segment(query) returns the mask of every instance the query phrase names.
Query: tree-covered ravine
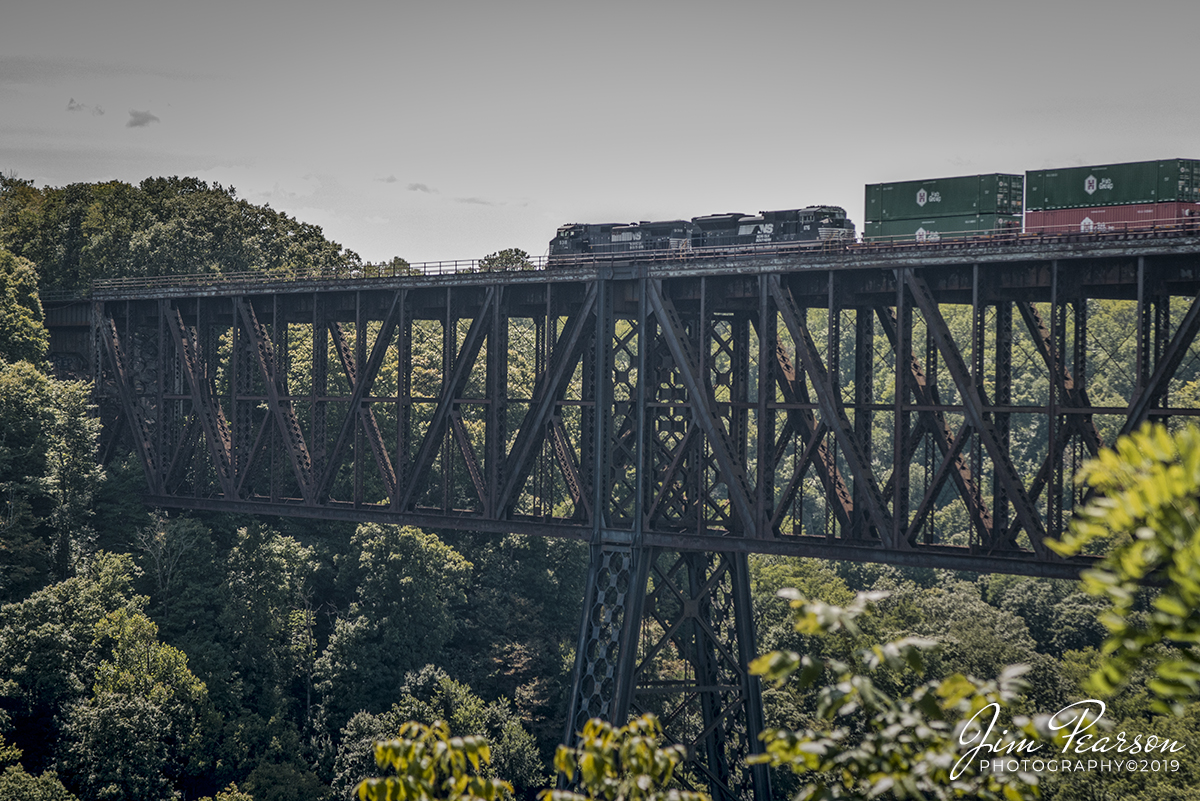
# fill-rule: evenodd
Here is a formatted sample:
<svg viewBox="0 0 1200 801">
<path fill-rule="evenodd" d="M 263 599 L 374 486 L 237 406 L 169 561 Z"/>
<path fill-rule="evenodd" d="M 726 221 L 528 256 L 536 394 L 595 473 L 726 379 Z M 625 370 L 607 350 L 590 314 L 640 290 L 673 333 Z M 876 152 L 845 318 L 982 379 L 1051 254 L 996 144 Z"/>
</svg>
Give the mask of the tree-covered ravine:
<svg viewBox="0 0 1200 801">
<path fill-rule="evenodd" d="M 574 541 L 343 523 L 154 510 L 141 506 L 142 468 L 130 457 L 98 465 L 99 430 L 88 384 L 53 376 L 40 294 L 85 289 L 93 279 L 200 272 L 369 269 L 356 254 L 325 238 L 321 229 L 238 198 L 235 190 L 185 177 L 45 187 L 3 176 L 0 195 L 0 801 L 349 800 L 364 779 L 379 775 L 374 743 L 395 738 L 409 721 L 485 738 L 491 755 L 479 768 L 501 793 L 530 799 L 555 782 L 555 750 L 562 738 L 587 570 L 587 546 Z M 1080 582 L 766 556 L 749 559 L 758 650 L 779 653 L 760 664 L 768 729 L 812 734 L 811 753 L 901 737 L 941 700 L 943 710 L 969 710 L 971 699 L 1004 698 L 1007 714 L 1034 717 L 1098 695 L 1093 673 L 1105 662 L 1106 625 L 1134 642 L 1137 626 L 1157 633 L 1109 674 L 1106 718 L 1114 732 L 1148 733 L 1182 743 L 1178 771 L 1046 773 L 1032 788 L 1014 785 L 995 798 L 1200 800 L 1200 691 L 1195 675 L 1200 566 L 1193 521 L 1183 512 L 1141 523 L 1133 516 L 1127 533 L 1179 525 L 1185 539 L 1161 551 L 1174 554 L 1183 589 L 1093 594 Z M 1090 333 L 1116 364 L 1131 346 L 1128 303 L 1091 301 Z M 781 748 L 771 773 L 774 796 L 793 799 L 812 783 Z M 906 797 L 905 785 L 889 778 L 903 760 L 890 757 L 861 790 L 822 797 Z M 1124 401 L 1126 375 L 1114 369 L 1090 391 Z M 862 692 L 866 672 L 872 684 L 852 707 L 819 689 L 832 681 Z M 1027 362 L 1014 364 L 1015 395 L 1043 380 Z M 512 250 L 492 254 L 496 269 L 523 269 L 525 254 Z M 1161 494 L 1126 492 L 1131 508 L 1152 506 Z M 939 526 L 968 525 L 959 510 L 945 508 Z M 898 722 L 879 736 L 870 723 L 889 714 Z M 946 784 L 947 797 L 993 797 Z M 436 744 L 439 730 L 408 726 L 413 731 Z"/>
</svg>

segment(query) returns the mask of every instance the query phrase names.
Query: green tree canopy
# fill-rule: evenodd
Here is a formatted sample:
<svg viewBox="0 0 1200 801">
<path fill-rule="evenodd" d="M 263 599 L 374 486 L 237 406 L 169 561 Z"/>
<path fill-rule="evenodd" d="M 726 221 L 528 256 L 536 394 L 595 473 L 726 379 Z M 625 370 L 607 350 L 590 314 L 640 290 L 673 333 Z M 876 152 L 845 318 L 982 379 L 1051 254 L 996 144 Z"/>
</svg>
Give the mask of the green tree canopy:
<svg viewBox="0 0 1200 801">
<path fill-rule="evenodd" d="M 1092 687 L 1107 694 L 1125 685 L 1138 665 L 1151 665 L 1157 675 L 1147 685 L 1156 696 L 1155 707 L 1182 714 L 1186 703 L 1200 699 L 1200 541 L 1200 429 L 1192 424 L 1172 435 L 1163 425 L 1148 425 L 1117 441 L 1115 449 L 1105 449 L 1082 469 L 1077 480 L 1096 491 L 1096 496 L 1073 516 L 1071 528 L 1060 542 L 1047 543 L 1060 554 L 1069 555 L 1081 552 L 1094 541 L 1110 542 L 1111 548 L 1098 567 L 1083 574 L 1086 590 L 1110 601 L 1113 607 L 1100 618 L 1109 631 L 1101 667 L 1092 677 Z M 1137 602 L 1147 582 L 1162 583 L 1148 615 L 1138 612 Z"/>
<path fill-rule="evenodd" d="M 358 798 L 364 801 L 387 801 L 400 798 L 413 801 L 495 801 L 512 792 L 512 787 L 505 782 L 485 777 L 482 772 L 491 761 L 490 746 L 485 738 L 476 736 L 452 737 L 447 722 L 438 721 L 430 725 L 410 721 L 401 725 L 398 738 L 376 743 L 375 756 L 378 767 L 392 775 L 364 780 L 357 788 Z"/>
<path fill-rule="evenodd" d="M 655 714 L 645 714 L 620 727 L 596 718 L 589 720 L 579 734 L 579 744 L 574 747 L 560 746 L 555 757 L 555 768 L 566 782 L 578 782 L 578 790 L 547 790 L 540 794 L 541 801 L 709 801 L 707 794 L 677 789 L 675 776 L 687 757 L 686 748 L 680 745 L 663 746 L 663 730 Z"/>
<path fill-rule="evenodd" d="M 28 181 L 0 176 L 0 246 L 37 264 L 42 287 L 67 290 L 86 288 L 91 281 L 100 278 L 262 270 L 342 271 L 362 264 L 358 255 L 325 238 L 319 226 L 300 222 L 280 212 L 239 199 L 234 189 L 188 177 L 150 177 L 136 186 L 117 181 L 38 188 Z"/>
<path fill-rule="evenodd" d="M 817 693 L 817 724 L 807 729 L 769 729 L 763 735 L 767 753 L 756 759 L 791 771 L 804 782 L 797 793 L 797 801 L 886 797 L 932 799 L 971 798 L 1015 801 L 1031 791 L 1037 778 L 1025 774 L 978 772 L 972 763 L 961 772 L 955 769 L 963 753 L 955 728 L 992 704 L 1012 705 L 1028 686 L 1019 678 L 1025 669 L 1019 665 L 1004 669 L 995 681 L 983 681 L 960 674 L 924 682 L 908 693 L 888 689 L 896 684 L 887 674 L 924 672 L 925 655 L 937 646 L 935 641 L 910 637 L 860 649 L 847 661 L 776 650 L 752 662 L 751 671 L 775 682 L 796 681 L 801 687 Z M 781 593 L 790 600 L 797 631 L 807 635 L 833 635 L 856 639 L 861 635 L 858 622 L 883 595 L 860 593 L 847 608 L 807 599 L 794 590 Z M 1041 736 L 1031 720 L 1016 718 L 1008 726 L 1036 741 Z"/>
<path fill-rule="evenodd" d="M 16 257 L 0 246 L 0 359 L 8 362 L 25 361 L 37 363 L 45 358 L 49 340 L 48 335 L 43 325 L 43 314 L 37 291 L 37 276 L 34 264 L 27 259 Z"/>
<path fill-rule="evenodd" d="M 518 248 L 507 248 L 481 258 L 478 263 L 478 271 L 509 271 L 532 270 L 534 266 L 528 253 Z"/>
<path fill-rule="evenodd" d="M 27 773 L 19 761 L 22 752 L 19 748 L 7 745 L 0 734 L 0 801 L 77 801 L 76 797 L 67 791 L 53 772 L 45 772 L 41 776 L 35 777 Z"/>
<path fill-rule="evenodd" d="M 456 629 L 456 610 L 466 602 L 465 591 L 472 565 L 435 535 L 415 528 L 363 523 L 352 536 L 352 561 L 340 570 L 338 581 L 354 599 L 345 616 L 338 619 L 328 645 L 316 665 L 317 684 L 329 722 L 339 730 L 360 709 L 377 714 L 395 702 L 405 674 L 433 661 Z"/>
<path fill-rule="evenodd" d="M 446 721 L 452 731 L 485 737 L 491 746 L 492 760 L 484 775 L 509 782 L 519 794 L 527 794 L 546 785 L 547 773 L 541 761 L 532 735 L 526 731 L 507 698 L 487 703 L 462 682 L 455 681 L 444 671 L 430 665 L 407 675 L 398 701 L 382 715 L 356 714 L 343 730 L 335 769 L 334 792 L 348 801 L 359 781 L 372 774 L 372 742 L 395 735 L 406 720 L 431 725 L 440 720 Z"/>
</svg>

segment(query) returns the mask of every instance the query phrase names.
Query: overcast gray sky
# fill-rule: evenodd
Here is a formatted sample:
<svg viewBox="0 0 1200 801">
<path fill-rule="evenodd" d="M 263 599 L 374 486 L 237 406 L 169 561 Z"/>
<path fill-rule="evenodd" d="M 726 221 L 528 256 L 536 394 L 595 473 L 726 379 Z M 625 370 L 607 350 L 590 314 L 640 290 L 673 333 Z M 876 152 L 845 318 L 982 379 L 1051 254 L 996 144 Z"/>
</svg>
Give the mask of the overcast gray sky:
<svg viewBox="0 0 1200 801">
<path fill-rule="evenodd" d="M 631 220 L 841 204 L 861 226 L 864 183 L 1200 155 L 1200 1 L 989 2 L 930 0 L 883 2 L 583 2 L 447 0 L 435 3 L 127 0 L 0 0 L 0 171 L 48 185 L 187 174 L 237 187 L 239 195 L 323 227 L 326 235 L 375 262 L 399 255 L 413 261 L 478 257 L 509 246 L 542 255 L 558 224 Z"/>
</svg>

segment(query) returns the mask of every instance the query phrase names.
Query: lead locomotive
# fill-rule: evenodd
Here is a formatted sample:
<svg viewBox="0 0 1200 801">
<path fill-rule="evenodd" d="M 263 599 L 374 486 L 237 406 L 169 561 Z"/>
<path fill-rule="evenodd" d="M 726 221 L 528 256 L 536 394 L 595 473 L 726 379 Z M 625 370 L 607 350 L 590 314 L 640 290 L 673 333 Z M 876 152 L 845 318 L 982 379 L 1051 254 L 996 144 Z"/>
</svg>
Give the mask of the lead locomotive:
<svg viewBox="0 0 1200 801">
<path fill-rule="evenodd" d="M 560 227 L 549 248 L 551 260 L 584 255 L 655 251 L 661 252 L 701 250 L 709 251 L 740 250 L 791 243 L 818 245 L 831 242 L 854 242 L 855 227 L 843 208 L 834 206 L 811 206 L 802 209 L 763 211 L 756 215 L 737 213 L 718 214 L 670 221 L 594 224 L 569 224 Z"/>
</svg>

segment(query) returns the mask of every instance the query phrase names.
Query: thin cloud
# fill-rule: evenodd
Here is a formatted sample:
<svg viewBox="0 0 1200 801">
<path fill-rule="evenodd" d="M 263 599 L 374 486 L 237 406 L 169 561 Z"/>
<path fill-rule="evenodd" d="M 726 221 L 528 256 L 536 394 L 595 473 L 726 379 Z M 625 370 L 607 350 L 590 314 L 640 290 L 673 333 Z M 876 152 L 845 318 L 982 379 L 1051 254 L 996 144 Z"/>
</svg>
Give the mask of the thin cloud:
<svg viewBox="0 0 1200 801">
<path fill-rule="evenodd" d="M 97 105 L 91 106 L 76 102 L 72 96 L 69 101 L 66 108 L 67 112 L 80 112 L 85 111 L 89 112 L 94 116 L 100 116 L 104 114 L 103 108 Z"/>
<path fill-rule="evenodd" d="M 127 122 L 125 127 L 130 128 L 136 128 L 145 127 L 153 123 L 160 122 L 160 118 L 148 111 L 130 110 L 130 118 Z"/>
<path fill-rule="evenodd" d="M 390 184 L 396 183 L 399 181 L 394 175 L 390 174 L 384 178 L 377 178 L 376 181 L 385 183 Z"/>
<path fill-rule="evenodd" d="M 150 76 L 184 80 L 192 80 L 210 77 L 201 74 L 151 69 L 131 64 L 63 58 L 15 56 L 0 56 L 0 85 L 26 84 L 41 85 L 67 80 L 80 79 L 142 77 Z"/>
<path fill-rule="evenodd" d="M 465 198 L 455 198 L 455 202 L 467 204 L 490 206 L 502 205 L 482 198 L 474 197 L 469 197 Z"/>
<path fill-rule="evenodd" d="M 410 183 L 407 187 L 407 191 L 412 191 L 426 193 L 428 194 L 437 193 L 437 190 L 430 187 L 422 183 Z"/>
</svg>

